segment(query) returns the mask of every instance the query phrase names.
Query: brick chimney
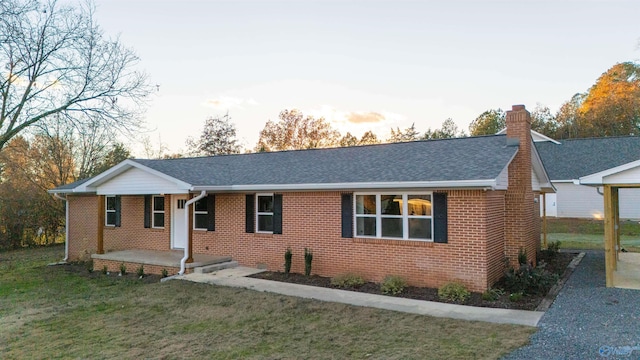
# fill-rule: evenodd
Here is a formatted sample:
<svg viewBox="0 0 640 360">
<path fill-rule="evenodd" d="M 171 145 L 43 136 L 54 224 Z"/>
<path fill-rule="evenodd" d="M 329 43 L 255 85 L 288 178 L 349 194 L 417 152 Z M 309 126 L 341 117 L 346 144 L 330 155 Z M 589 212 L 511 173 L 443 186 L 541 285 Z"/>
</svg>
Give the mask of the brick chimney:
<svg viewBox="0 0 640 360">
<path fill-rule="evenodd" d="M 518 254 L 521 249 L 526 251 L 528 261 L 536 264 L 536 249 L 540 239 L 535 239 L 536 234 L 535 227 L 537 223 L 535 219 L 535 213 L 534 193 L 532 189 L 532 154 L 531 117 L 524 105 L 513 105 L 511 111 L 507 111 L 506 117 L 507 139 L 508 144 L 518 143 L 518 151 L 508 168 L 508 189 L 505 195 L 505 254 L 514 267 L 518 266 Z"/>
</svg>

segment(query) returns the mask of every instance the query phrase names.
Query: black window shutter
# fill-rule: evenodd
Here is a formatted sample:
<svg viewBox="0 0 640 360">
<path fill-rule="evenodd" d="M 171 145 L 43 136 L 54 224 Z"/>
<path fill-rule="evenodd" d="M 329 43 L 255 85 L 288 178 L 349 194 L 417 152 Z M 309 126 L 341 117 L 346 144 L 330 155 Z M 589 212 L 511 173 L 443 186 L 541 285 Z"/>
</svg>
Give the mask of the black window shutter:
<svg viewBox="0 0 640 360">
<path fill-rule="evenodd" d="M 341 209 L 342 219 L 342 238 L 353 238 L 353 194 L 342 194 L 342 205 Z"/>
<path fill-rule="evenodd" d="M 273 199 L 273 234 L 282 234 L 282 194 L 274 194 Z"/>
<path fill-rule="evenodd" d="M 207 225 L 207 231 L 215 231 L 215 195 L 210 193 L 207 197 L 207 207 L 208 215 L 207 220 L 208 218 Z"/>
<path fill-rule="evenodd" d="M 152 196 L 150 195 L 145 195 L 144 198 L 144 227 L 146 228 L 150 228 L 151 226 L 151 216 Z"/>
<path fill-rule="evenodd" d="M 434 243 L 447 243 L 448 231 L 447 206 L 447 193 L 433 193 L 434 225 Z"/>
<path fill-rule="evenodd" d="M 120 227 L 121 225 L 121 196 L 115 196 L 115 225 L 116 227 Z"/>
<path fill-rule="evenodd" d="M 246 232 L 249 233 L 253 233 L 254 231 L 255 219 L 255 196 L 252 194 L 247 194 L 246 197 Z"/>
</svg>

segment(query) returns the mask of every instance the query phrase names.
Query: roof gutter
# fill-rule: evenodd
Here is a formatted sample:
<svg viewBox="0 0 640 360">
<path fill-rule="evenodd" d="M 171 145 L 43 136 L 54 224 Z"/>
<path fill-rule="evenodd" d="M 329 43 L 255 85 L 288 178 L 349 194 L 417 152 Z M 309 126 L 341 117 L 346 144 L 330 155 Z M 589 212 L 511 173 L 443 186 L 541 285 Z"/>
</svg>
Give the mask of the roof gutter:
<svg viewBox="0 0 640 360">
<path fill-rule="evenodd" d="M 344 183 L 321 183 L 299 184 L 258 184 L 236 185 L 214 186 L 201 185 L 191 187 L 195 191 L 248 191 L 279 190 L 283 191 L 316 190 L 351 190 L 374 189 L 396 189 L 417 188 L 450 189 L 459 188 L 496 189 L 496 179 L 484 179 L 482 180 L 439 181 L 401 182 L 376 182 Z"/>
<path fill-rule="evenodd" d="M 185 228 L 186 234 L 186 245 L 184 249 L 184 255 L 180 263 L 180 268 L 179 275 L 183 275 L 185 271 L 186 266 L 186 262 L 189 256 L 189 251 L 191 242 L 189 240 L 189 232 L 190 226 L 194 226 L 189 223 L 189 206 L 194 203 L 203 198 L 208 194 L 203 189 L 199 195 L 189 200 L 185 204 L 185 224 L 188 224 Z"/>
<path fill-rule="evenodd" d="M 65 201 L 65 256 L 62 262 L 65 263 L 68 261 L 69 253 L 69 211 L 68 200 L 66 196 L 62 197 L 57 193 L 53 193 L 54 197 L 61 200 Z"/>
</svg>

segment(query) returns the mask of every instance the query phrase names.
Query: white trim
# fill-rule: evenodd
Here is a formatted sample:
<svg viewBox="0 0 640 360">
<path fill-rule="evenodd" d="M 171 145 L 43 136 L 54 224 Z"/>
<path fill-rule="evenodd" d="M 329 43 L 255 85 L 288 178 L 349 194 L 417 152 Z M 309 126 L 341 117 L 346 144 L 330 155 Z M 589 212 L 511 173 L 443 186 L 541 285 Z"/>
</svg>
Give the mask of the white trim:
<svg viewBox="0 0 640 360">
<path fill-rule="evenodd" d="M 272 227 L 273 225 L 273 218 L 274 214 L 273 209 L 274 194 L 272 193 L 259 193 L 255 194 L 255 207 L 256 205 L 255 211 L 256 233 L 273 234 L 273 231 L 261 231 L 259 228 L 259 220 L 258 220 L 260 215 L 265 216 L 269 216 L 269 214 L 272 218 Z M 272 211 L 270 212 L 259 212 L 259 197 L 271 197 L 272 201 Z"/>
<path fill-rule="evenodd" d="M 204 190 L 214 192 L 226 191 L 231 192 L 263 191 L 268 190 L 278 191 L 321 190 L 356 190 L 379 189 L 414 189 L 419 188 L 424 189 L 426 188 L 435 189 L 471 188 L 491 190 L 496 190 L 496 179 L 485 179 L 483 180 L 432 181 L 398 182 L 371 182 L 349 183 L 320 183 L 298 184 L 267 184 L 245 185 L 206 186 L 193 186 L 192 191 L 200 191 Z"/>
<path fill-rule="evenodd" d="M 193 230 L 202 230 L 207 231 L 208 229 L 208 225 L 203 228 L 197 228 L 196 225 L 196 215 L 203 215 L 207 216 L 207 221 L 208 219 L 209 213 L 208 204 L 206 200 L 204 204 L 207 204 L 207 211 L 196 211 L 196 204 L 202 200 L 205 200 L 206 197 L 203 198 L 194 202 L 192 207 L 193 209 L 193 221 L 192 226 Z"/>
<path fill-rule="evenodd" d="M 532 168 L 538 179 L 540 190 L 549 193 L 555 193 L 556 190 L 551 181 L 546 170 L 537 150 L 534 144 L 532 142 Z"/>
<path fill-rule="evenodd" d="M 132 168 L 136 168 L 158 177 L 176 184 L 177 187 L 186 190 L 190 189 L 192 185 L 161 172 L 143 165 L 131 159 L 127 159 L 102 173 L 70 190 L 69 192 L 95 192 L 97 187 L 98 186 L 114 178 Z M 135 194 L 126 194 L 129 195 L 137 195 Z"/>
<path fill-rule="evenodd" d="M 596 173 L 584 176 L 573 182 L 582 185 L 604 185 L 604 177 L 612 175 L 635 168 L 640 167 L 640 159 L 635 161 L 631 162 Z"/>
<path fill-rule="evenodd" d="M 433 212 L 433 192 L 418 191 L 412 192 L 401 191 L 399 192 L 358 192 L 353 194 L 353 233 L 355 238 L 385 239 L 394 240 L 414 241 L 433 242 L 434 229 Z M 426 216 L 409 215 L 408 210 L 408 195 L 429 195 L 431 200 L 431 214 Z M 427 219 L 430 220 L 430 228 L 431 239 L 409 238 L 409 218 Z M 400 195 L 402 198 L 402 215 L 383 215 L 381 207 L 381 195 Z M 395 218 L 402 219 L 403 237 L 390 237 L 382 235 L 382 218 Z M 357 214 L 357 196 L 366 196 L 374 194 L 376 203 L 376 214 Z M 376 236 L 362 235 L 358 235 L 357 228 L 357 218 L 376 218 Z"/>
<path fill-rule="evenodd" d="M 118 220 L 114 219 L 114 224 L 109 224 L 108 221 L 108 216 L 106 216 L 110 213 L 114 213 L 114 215 L 117 211 L 115 208 L 116 196 L 114 195 L 107 195 L 109 196 L 105 196 L 105 210 L 104 208 L 105 214 L 105 224 L 103 225 L 110 227 L 115 227 L 117 221 Z M 114 209 L 109 211 L 108 206 L 108 199 L 113 197 L 114 201 Z"/>
<path fill-rule="evenodd" d="M 547 141 L 551 142 L 555 144 L 561 144 L 560 142 L 549 137 L 534 130 L 530 130 L 532 135 L 532 140 L 535 142 L 543 142 Z M 503 129 L 496 133 L 496 135 L 501 135 L 506 134 L 506 128 Z M 537 136 L 543 140 L 537 140 L 533 139 L 533 135 Z"/>
<path fill-rule="evenodd" d="M 151 212 L 151 227 L 155 229 L 163 229 L 165 228 L 164 224 L 166 220 L 167 219 L 164 219 L 166 212 L 166 200 L 164 195 L 153 195 L 152 197 Z M 163 215 L 163 226 L 161 227 L 155 226 L 155 214 L 158 213 L 162 213 Z M 155 199 L 157 198 L 162 198 L 163 200 L 163 211 L 155 210 Z"/>
</svg>

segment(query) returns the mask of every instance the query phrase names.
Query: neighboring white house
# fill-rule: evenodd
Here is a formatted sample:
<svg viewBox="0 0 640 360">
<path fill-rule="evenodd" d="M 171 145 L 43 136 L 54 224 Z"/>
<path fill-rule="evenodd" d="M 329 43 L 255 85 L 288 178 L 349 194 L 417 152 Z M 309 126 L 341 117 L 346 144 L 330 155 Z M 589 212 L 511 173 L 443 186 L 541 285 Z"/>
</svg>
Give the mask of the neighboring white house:
<svg viewBox="0 0 640 360">
<path fill-rule="evenodd" d="M 601 189 L 593 187 L 575 184 L 579 178 L 597 173 L 629 163 L 640 160 L 640 137 L 632 136 L 574 139 L 556 141 L 532 130 L 532 137 L 538 152 L 556 190 L 556 194 L 546 194 L 547 214 L 550 217 L 577 218 L 591 218 L 602 219 L 604 213 Z M 640 189 L 627 189 L 621 188 L 619 192 L 620 210 L 620 217 L 626 219 L 640 219 Z"/>
</svg>

